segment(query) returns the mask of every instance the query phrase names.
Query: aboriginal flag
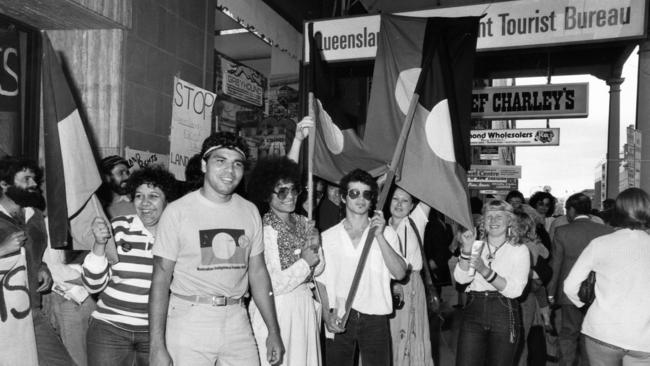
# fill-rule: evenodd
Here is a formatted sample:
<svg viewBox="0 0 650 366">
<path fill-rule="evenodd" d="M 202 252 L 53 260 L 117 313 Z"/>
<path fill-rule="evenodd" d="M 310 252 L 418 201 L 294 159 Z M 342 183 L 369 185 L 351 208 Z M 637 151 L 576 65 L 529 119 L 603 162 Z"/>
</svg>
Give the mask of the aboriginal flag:
<svg viewBox="0 0 650 366">
<path fill-rule="evenodd" d="M 49 221 L 49 234 L 52 248 L 91 249 L 94 242 L 94 238 L 91 231 L 91 223 L 96 216 L 102 217 L 108 222 L 95 192 L 102 182 L 86 132 L 77 107 L 55 51 L 47 34 L 43 32 L 43 58 L 42 62 L 43 90 L 43 113 L 47 204 Z M 114 243 L 107 246 L 107 256 L 110 262 L 117 260 Z"/>
</svg>

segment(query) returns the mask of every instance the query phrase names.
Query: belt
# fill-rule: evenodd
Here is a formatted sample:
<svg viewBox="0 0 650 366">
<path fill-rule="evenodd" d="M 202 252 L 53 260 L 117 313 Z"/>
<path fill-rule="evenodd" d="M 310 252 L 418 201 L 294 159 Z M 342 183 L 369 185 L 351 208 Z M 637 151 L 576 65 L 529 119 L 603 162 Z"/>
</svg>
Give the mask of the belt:
<svg viewBox="0 0 650 366">
<path fill-rule="evenodd" d="M 469 294 L 474 296 L 485 297 L 503 297 L 503 296 L 500 292 L 496 291 L 470 291 Z"/>
<path fill-rule="evenodd" d="M 234 305 L 242 303 L 242 299 L 240 298 L 237 299 L 224 296 L 219 296 L 217 295 L 213 296 L 185 295 L 175 294 L 172 295 L 180 299 L 195 303 L 211 305 L 212 306 L 223 306 Z"/>
</svg>

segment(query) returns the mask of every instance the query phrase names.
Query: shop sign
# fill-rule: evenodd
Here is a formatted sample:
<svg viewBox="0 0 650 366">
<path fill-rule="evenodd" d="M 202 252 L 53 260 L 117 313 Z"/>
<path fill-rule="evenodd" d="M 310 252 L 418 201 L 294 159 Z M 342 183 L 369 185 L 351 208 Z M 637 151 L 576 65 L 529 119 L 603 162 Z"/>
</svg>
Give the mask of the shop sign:
<svg viewBox="0 0 650 366">
<path fill-rule="evenodd" d="M 636 38 L 645 38 L 646 0 L 519 0 L 464 6 L 440 8 L 401 13 L 399 15 L 422 17 L 445 17 L 484 16 L 480 19 L 477 46 L 477 51 L 493 51 L 499 49 L 542 47 L 557 45 L 595 42 Z M 380 15 L 367 16 L 317 21 L 313 22 L 317 42 L 326 61 L 337 61 L 357 59 L 371 59 L 375 57 L 380 27 Z M 305 37 L 305 59 L 308 63 L 309 52 L 308 37 Z M 308 23 L 306 23 L 304 34 L 308 34 Z"/>
<path fill-rule="evenodd" d="M 476 146 L 559 146 L 560 128 L 526 128 L 524 129 L 498 129 L 474 130 L 470 131 L 470 145 Z"/>
<path fill-rule="evenodd" d="M 518 179 L 510 178 L 506 178 L 508 179 L 490 180 L 476 179 L 468 180 L 468 189 L 491 190 L 502 190 L 509 191 L 518 189 Z"/>
<path fill-rule="evenodd" d="M 264 78 L 262 74 L 253 69 L 220 56 L 221 61 L 222 81 L 222 89 L 225 94 L 236 99 L 240 100 L 259 107 L 263 106 L 264 86 Z"/>
<path fill-rule="evenodd" d="M 498 147 L 494 146 L 481 146 L 479 151 L 479 159 L 482 160 L 499 160 L 500 156 Z"/>
<path fill-rule="evenodd" d="M 571 84 L 562 84 L 498 87 L 489 87 L 473 90 L 472 100 L 472 118 L 477 119 L 528 119 L 588 117 L 588 83 L 573 83 Z"/>
<path fill-rule="evenodd" d="M 170 142 L 169 169 L 178 180 L 185 180 L 185 170 L 188 160 L 195 154 L 199 153 L 202 147 L 203 140 L 210 134 L 213 108 L 216 98 L 215 94 L 174 76 L 174 83 L 172 107 L 172 114 Z"/>
<path fill-rule="evenodd" d="M 19 73 L 18 40 L 18 34 L 16 31 L 0 30 L 0 55 L 4 61 L 0 67 L 0 111 L 17 112 L 19 104 Z"/>
<path fill-rule="evenodd" d="M 152 152 L 133 149 L 126 147 L 124 156 L 128 163 L 130 172 L 150 166 L 155 165 L 161 165 L 168 168 L 169 162 L 169 155 L 160 154 Z"/>
<path fill-rule="evenodd" d="M 521 178 L 521 166 L 513 165 L 471 165 L 470 169 L 467 173 L 468 179 L 475 178 L 496 179 L 517 178 Z"/>
</svg>

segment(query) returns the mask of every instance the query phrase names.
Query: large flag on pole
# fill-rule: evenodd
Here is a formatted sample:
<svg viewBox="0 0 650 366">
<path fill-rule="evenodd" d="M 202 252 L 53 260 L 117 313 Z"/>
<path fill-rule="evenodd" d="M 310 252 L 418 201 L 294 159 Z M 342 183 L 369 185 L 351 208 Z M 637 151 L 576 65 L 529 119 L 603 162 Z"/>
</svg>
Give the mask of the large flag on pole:
<svg viewBox="0 0 650 366">
<path fill-rule="evenodd" d="M 466 172 L 470 164 L 470 148 L 469 141 L 472 81 L 479 17 L 451 18 L 416 18 L 386 15 L 382 15 L 380 30 L 380 40 L 374 74 L 369 118 L 368 133 L 365 142 L 376 151 L 382 146 L 389 146 L 397 137 L 392 131 L 401 129 L 409 105 L 414 94 L 419 97 L 400 163 L 397 168 L 397 184 L 412 194 L 466 228 L 472 227 L 466 178 Z"/>
<path fill-rule="evenodd" d="M 94 241 L 91 229 L 91 222 L 97 216 L 107 219 L 95 194 L 102 181 L 80 115 L 56 53 L 47 34 L 43 32 L 43 58 L 42 62 L 43 88 L 43 113 L 47 204 L 48 210 L 50 240 L 52 248 L 71 248 L 70 238 L 72 240 L 72 249 L 91 249 Z M 110 261 L 117 260 L 114 245 L 107 245 L 107 255 Z"/>
<path fill-rule="evenodd" d="M 342 176 L 357 168 L 364 169 L 374 176 L 378 176 L 386 170 L 387 161 L 380 159 L 369 150 L 355 131 L 340 103 L 336 98 L 333 80 L 329 74 L 327 66 L 322 59 L 321 52 L 316 45 L 311 24 L 309 28 L 310 54 L 310 90 L 314 95 L 314 107 L 315 123 L 314 174 L 328 181 L 338 183 Z"/>
</svg>

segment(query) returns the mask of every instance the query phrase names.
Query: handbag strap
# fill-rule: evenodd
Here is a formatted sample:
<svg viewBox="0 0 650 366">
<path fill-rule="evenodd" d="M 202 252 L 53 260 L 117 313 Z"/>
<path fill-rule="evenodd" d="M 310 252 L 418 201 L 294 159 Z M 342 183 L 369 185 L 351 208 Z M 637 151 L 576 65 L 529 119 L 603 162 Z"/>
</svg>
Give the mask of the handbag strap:
<svg viewBox="0 0 650 366">
<path fill-rule="evenodd" d="M 424 284 L 429 294 L 431 294 L 435 301 L 439 303 L 439 297 L 436 289 L 433 283 L 432 277 L 426 258 L 423 246 L 423 242 L 419 232 L 414 222 L 411 217 L 407 217 L 409 223 L 416 235 L 418 242 L 422 258 L 423 263 L 422 267 L 424 276 Z"/>
</svg>

